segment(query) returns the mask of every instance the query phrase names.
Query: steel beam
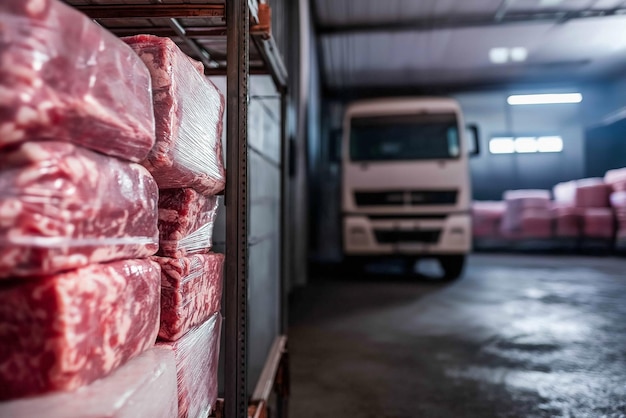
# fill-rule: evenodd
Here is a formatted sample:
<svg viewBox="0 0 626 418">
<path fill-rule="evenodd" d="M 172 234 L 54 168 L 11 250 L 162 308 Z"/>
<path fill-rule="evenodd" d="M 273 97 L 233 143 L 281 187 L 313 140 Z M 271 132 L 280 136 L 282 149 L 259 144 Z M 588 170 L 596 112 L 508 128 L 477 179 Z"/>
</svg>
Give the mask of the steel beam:
<svg viewBox="0 0 626 418">
<path fill-rule="evenodd" d="M 105 5 L 77 5 L 72 6 L 92 19 L 127 18 L 177 18 L 200 17 L 225 17 L 225 8 L 223 4 L 145 4 L 139 5 L 117 4 L 107 4 Z"/>
<path fill-rule="evenodd" d="M 561 23 L 568 20 L 621 15 L 626 15 L 626 9 L 617 9 L 591 10 L 574 12 L 556 11 L 546 11 L 542 12 L 528 11 L 516 11 L 500 12 L 497 16 L 491 15 L 478 15 L 454 16 L 427 18 L 409 19 L 402 21 L 375 23 L 341 24 L 337 25 L 319 24 L 317 30 L 319 35 L 339 35 L 357 33 L 386 32 L 384 33 L 415 31 L 425 31 L 447 29 L 458 29 L 472 27 L 483 27 L 512 24 L 543 22 L 550 22 Z"/>
</svg>

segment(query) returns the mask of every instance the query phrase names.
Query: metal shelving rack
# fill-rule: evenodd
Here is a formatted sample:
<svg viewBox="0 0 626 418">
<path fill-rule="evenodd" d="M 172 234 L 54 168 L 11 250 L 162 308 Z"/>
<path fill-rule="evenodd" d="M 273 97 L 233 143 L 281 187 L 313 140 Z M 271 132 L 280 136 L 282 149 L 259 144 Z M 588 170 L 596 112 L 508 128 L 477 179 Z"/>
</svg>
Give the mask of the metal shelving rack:
<svg viewBox="0 0 626 418">
<path fill-rule="evenodd" d="M 248 416 L 249 401 L 247 394 L 247 307 L 248 199 L 247 120 L 249 75 L 254 74 L 270 74 L 281 96 L 282 110 L 286 99 L 287 72 L 271 32 L 271 11 L 265 0 L 206 0 L 200 3 L 195 0 L 153 0 L 64 0 L 118 36 L 130 36 L 138 34 L 148 34 L 171 37 L 182 50 L 205 65 L 207 75 L 225 75 L 227 79 L 226 104 L 227 179 L 225 199 L 227 209 L 226 226 L 225 303 L 223 310 L 225 318 L 225 359 L 224 370 L 225 374 L 224 399 L 218 406 L 216 415 L 228 418 L 243 418 Z M 286 338 L 277 338 L 252 400 L 251 411 L 255 417 L 266 412 L 267 400 L 254 397 L 268 397 L 272 389 L 285 396 L 286 364 Z M 281 176 L 285 177 L 285 164 L 281 164 Z M 284 147 L 284 127 L 280 144 Z M 281 124 L 285 123 L 283 109 Z"/>
</svg>

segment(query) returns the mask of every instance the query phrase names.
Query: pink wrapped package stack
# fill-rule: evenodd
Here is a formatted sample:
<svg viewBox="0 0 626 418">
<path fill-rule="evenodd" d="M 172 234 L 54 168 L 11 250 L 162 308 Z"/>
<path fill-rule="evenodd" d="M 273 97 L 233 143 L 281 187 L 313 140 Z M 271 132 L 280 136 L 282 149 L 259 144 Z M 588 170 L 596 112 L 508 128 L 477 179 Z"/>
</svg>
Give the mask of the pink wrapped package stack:
<svg viewBox="0 0 626 418">
<path fill-rule="evenodd" d="M 61 274 L 44 276 L 36 280 L 5 282 L 0 289 L 0 399 L 9 399 L 61 390 L 74 390 L 108 374 L 132 358 L 154 345 L 159 328 L 160 268 L 158 263 L 146 259 L 118 261 L 106 264 L 96 264 Z"/>
<path fill-rule="evenodd" d="M 222 273 L 224 258 L 222 254 L 209 253 L 192 255 L 187 258 L 178 259 L 162 257 L 153 257 L 162 267 L 161 295 L 161 322 L 159 334 L 159 338 L 169 341 L 176 341 L 192 328 L 201 323 L 220 310 L 222 291 Z"/>
<path fill-rule="evenodd" d="M 617 169 L 610 170 L 605 173 L 604 182 L 610 185 L 613 191 L 626 191 L 626 168 L 621 168 Z"/>
<path fill-rule="evenodd" d="M 502 235 L 509 238 L 524 238 L 535 237 L 534 234 L 538 234 L 537 238 L 544 238 L 547 227 L 547 219 L 550 219 L 550 209 L 551 203 L 549 190 L 512 190 L 504 193 L 504 198 L 506 205 L 506 210 L 503 217 L 501 228 Z M 530 228 L 527 232 L 524 228 Z"/>
<path fill-rule="evenodd" d="M 609 207 L 609 196 L 612 188 L 600 178 L 589 178 L 576 181 L 575 207 L 584 208 L 604 208 Z"/>
<path fill-rule="evenodd" d="M 550 238 L 552 235 L 552 216 L 549 210 L 531 208 L 523 211 L 521 215 L 521 220 L 520 229 L 518 232 L 521 238 L 537 239 Z"/>
<path fill-rule="evenodd" d="M 176 189 L 162 190 L 159 195 L 159 250 L 158 255 L 177 258 L 183 257 L 195 253 L 208 252 L 212 245 L 213 226 L 217 215 L 218 201 L 216 196 L 208 197 L 204 196 L 192 189 Z"/>
<path fill-rule="evenodd" d="M 143 161 L 155 142 L 150 74 L 136 54 L 120 40 L 79 12 L 57 0 L 3 0 L 0 4 L 0 116 L 0 149 L 16 146 L 27 141 L 48 140 L 70 142 L 102 153 L 136 162 Z"/>
<path fill-rule="evenodd" d="M 580 236 L 581 232 L 581 227 L 582 221 L 580 213 L 580 209 L 567 205 L 557 205 L 552 208 L 552 215 L 554 219 L 554 233 L 556 237 L 563 238 L 576 238 Z"/>
<path fill-rule="evenodd" d="M 619 239 L 626 237 L 626 191 L 618 191 L 611 194 L 610 199 L 611 204 L 616 218 L 617 224 L 617 235 Z"/>
<path fill-rule="evenodd" d="M 204 418 L 208 416 L 217 399 L 217 389 L 218 380 L 217 371 L 219 359 L 219 355 L 221 324 L 221 315 L 217 313 L 201 325 L 190 331 L 176 342 L 160 342 L 157 346 L 169 347 L 175 352 L 178 384 L 178 418 Z"/>
<path fill-rule="evenodd" d="M 494 238 L 499 236 L 500 225 L 507 205 L 503 202 L 489 201 L 475 201 L 472 205 L 472 220 L 473 236 L 477 238 Z"/>
<path fill-rule="evenodd" d="M 146 169 L 140 165 L 108 157 L 64 142 L 35 142 L 22 144 L 16 151 L 0 155 L 0 254 L 0 278 L 54 273 L 95 263 L 121 259 L 149 257 L 158 250 L 157 210 L 158 194 L 157 185 Z"/>
<path fill-rule="evenodd" d="M 574 206 L 576 201 L 576 197 L 577 181 L 569 181 L 565 182 L 559 183 L 553 187 L 553 193 L 555 202 L 561 205 L 565 205 Z"/>
<path fill-rule="evenodd" d="M 160 189 L 185 188 L 190 187 L 205 195 L 214 195 L 222 191 L 225 185 L 221 138 L 222 130 L 222 117 L 224 110 L 224 99 L 220 92 L 212 83 L 199 73 L 198 69 L 184 53 L 168 38 L 163 38 L 147 35 L 140 35 L 124 39 L 146 64 L 152 77 L 154 108 L 156 119 L 156 144 L 144 164 L 156 179 Z"/>
<path fill-rule="evenodd" d="M 585 237 L 594 238 L 611 239 L 614 234 L 614 222 L 613 213 L 610 208 L 587 208 L 583 210 L 583 233 Z"/>
<path fill-rule="evenodd" d="M 176 417 L 178 412 L 176 365 L 173 351 L 165 348 L 153 347 L 124 365 L 108 376 L 72 392 L 62 392 L 25 399 L 0 403 L 0 416 L 28 418 L 32 417 L 61 418 L 169 418 Z"/>
</svg>

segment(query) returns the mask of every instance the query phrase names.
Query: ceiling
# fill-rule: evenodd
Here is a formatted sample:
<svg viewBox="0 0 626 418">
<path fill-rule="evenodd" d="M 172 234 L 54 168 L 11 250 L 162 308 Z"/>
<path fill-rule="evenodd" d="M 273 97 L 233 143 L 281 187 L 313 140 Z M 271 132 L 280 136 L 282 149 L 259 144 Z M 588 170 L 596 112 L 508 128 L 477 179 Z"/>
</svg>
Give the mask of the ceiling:
<svg viewBox="0 0 626 418">
<path fill-rule="evenodd" d="M 367 87 L 392 88 L 447 86 L 471 86 L 491 84 L 546 82 L 573 82 L 597 79 L 626 71 L 626 0 L 317 0 L 311 0 L 318 37 L 323 80 L 329 90 L 339 90 Z M 506 63 L 493 63 L 490 54 L 492 48 L 505 48 Z M 524 53 L 514 61 L 509 49 L 522 47 Z"/>
</svg>

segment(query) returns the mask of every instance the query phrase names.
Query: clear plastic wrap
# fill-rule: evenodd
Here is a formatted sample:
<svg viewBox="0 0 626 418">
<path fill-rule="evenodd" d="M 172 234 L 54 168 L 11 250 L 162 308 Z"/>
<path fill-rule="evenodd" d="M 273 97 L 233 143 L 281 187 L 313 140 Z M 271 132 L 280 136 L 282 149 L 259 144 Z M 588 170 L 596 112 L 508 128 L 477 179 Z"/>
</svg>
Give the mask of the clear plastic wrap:
<svg viewBox="0 0 626 418">
<path fill-rule="evenodd" d="M 169 341 L 174 341 L 180 338 L 193 327 L 205 321 L 212 315 L 220 310 L 222 291 L 222 274 L 224 258 L 222 254 L 209 253 L 192 255 L 187 258 L 176 259 L 163 257 L 153 257 L 161 266 L 162 275 L 161 294 L 161 324 L 159 332 L 159 338 Z"/>
<path fill-rule="evenodd" d="M 118 261 L 106 264 L 95 264 L 73 271 L 29 281 L 5 282 L 0 287 L 0 399 L 10 399 L 60 390 L 74 390 L 108 374 L 133 357 L 150 348 L 155 342 L 159 328 L 161 267 L 154 261 L 144 259 Z"/>
<path fill-rule="evenodd" d="M 207 252 L 211 249 L 214 223 L 217 215 L 218 205 L 218 200 L 216 196 L 207 197 L 189 188 L 184 189 L 176 189 L 162 190 L 159 194 L 159 255 L 168 257 L 179 258 L 194 253 Z"/>
<path fill-rule="evenodd" d="M 506 203 L 506 209 L 503 216 L 501 227 L 501 233 L 507 236 L 520 233 L 526 235 L 524 232 L 525 226 L 532 231 L 542 232 L 546 226 L 539 226 L 546 223 L 542 219 L 549 215 L 549 211 L 551 204 L 550 195 L 550 191 L 546 190 L 512 190 L 504 192 L 504 199 Z"/>
<path fill-rule="evenodd" d="M 199 73 L 199 68 L 168 38 L 161 38 L 149 35 L 140 35 L 124 39 L 137 53 L 149 69 L 152 77 L 154 108 L 156 119 L 156 144 L 144 164 L 154 176 L 161 189 L 180 188 L 190 187 L 205 195 L 213 195 L 223 191 L 225 184 L 221 138 L 222 130 L 222 117 L 224 110 L 224 98 L 215 85 Z"/>
<path fill-rule="evenodd" d="M 160 347 L 154 347 L 125 364 L 108 376 L 72 392 L 59 392 L 52 394 L 0 403 L 0 417 L 31 418 L 45 417 L 50 418 L 172 418 L 177 416 L 178 407 L 175 357 L 172 350 Z"/>
<path fill-rule="evenodd" d="M 554 201 L 560 204 L 569 205 L 574 205 L 576 198 L 576 181 L 570 181 L 566 182 L 562 182 L 555 185 L 553 189 Z"/>
<path fill-rule="evenodd" d="M 617 169 L 610 170 L 606 172 L 604 178 L 604 182 L 608 184 L 612 187 L 613 191 L 626 191 L 626 168 L 621 168 Z"/>
<path fill-rule="evenodd" d="M 604 208 L 609 207 L 609 196 L 612 188 L 607 184 L 606 184 L 602 178 L 589 178 L 576 181 L 575 206 L 582 208 Z"/>
<path fill-rule="evenodd" d="M 218 380 L 217 369 L 218 371 L 221 326 L 221 315 L 217 313 L 204 323 L 190 331 L 179 340 L 175 342 L 162 342 L 157 345 L 169 347 L 175 351 L 178 385 L 178 418 L 206 418 L 210 413 L 217 399 Z"/>
<path fill-rule="evenodd" d="M 151 90 L 151 78 L 145 66 L 127 45 L 80 13 L 57 0 L 1 0 L 0 5 L 0 149 L 27 141 L 40 140 L 68 141 L 110 155 L 138 162 L 144 160 L 155 143 L 154 124 Z"/>
<path fill-rule="evenodd" d="M 46 274 L 81 267 L 91 263 L 150 256 L 158 250 L 158 188 L 151 175 L 141 165 L 106 156 L 63 142 L 24 143 L 12 153 L 0 154 L 0 252 L 0 278 Z"/>
</svg>

